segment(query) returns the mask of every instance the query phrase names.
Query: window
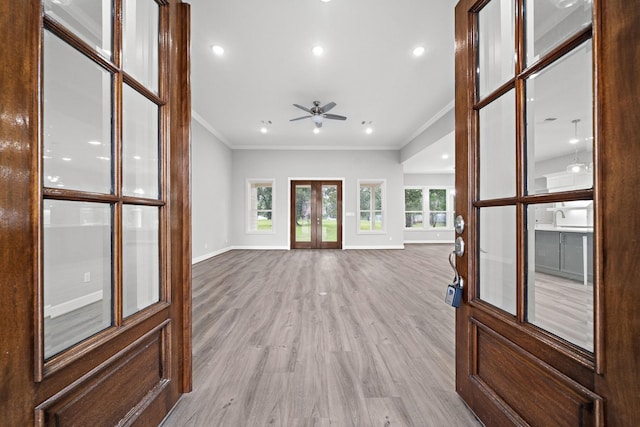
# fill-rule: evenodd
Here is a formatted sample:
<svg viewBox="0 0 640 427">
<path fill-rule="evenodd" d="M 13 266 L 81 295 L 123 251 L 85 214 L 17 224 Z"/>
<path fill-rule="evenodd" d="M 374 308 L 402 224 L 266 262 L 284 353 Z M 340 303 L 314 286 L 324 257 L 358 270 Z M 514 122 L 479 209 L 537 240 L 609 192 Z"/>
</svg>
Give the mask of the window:
<svg viewBox="0 0 640 427">
<path fill-rule="evenodd" d="M 274 180 L 250 180 L 247 185 L 248 201 L 248 226 L 247 231 L 250 233 L 274 233 L 273 220 L 273 216 Z"/>
<path fill-rule="evenodd" d="M 385 232 L 384 213 L 385 181 L 358 181 L 359 203 L 359 210 L 358 214 L 359 222 L 359 232 Z"/>
<path fill-rule="evenodd" d="M 135 314 L 167 299 L 162 261 L 166 251 L 166 242 L 162 234 L 166 221 L 166 195 L 163 168 L 167 142 L 160 129 L 167 116 L 166 90 L 159 90 L 161 6 L 153 1 L 139 2 L 102 0 L 83 7 L 68 2 L 44 1 L 43 57 L 42 222 L 42 283 L 38 285 L 43 307 L 38 322 L 42 327 L 38 341 L 42 347 L 37 356 L 41 364 L 108 329 L 141 321 Z M 144 58 L 148 78 L 134 69 L 125 46 L 136 46 L 135 59 Z M 70 360 L 65 354 L 61 359 Z"/>
<path fill-rule="evenodd" d="M 453 219 L 454 215 L 453 210 L 455 193 L 454 189 L 450 188 L 407 187 L 405 190 L 405 229 L 417 230 L 436 229 L 447 229 L 453 227 Z"/>
</svg>

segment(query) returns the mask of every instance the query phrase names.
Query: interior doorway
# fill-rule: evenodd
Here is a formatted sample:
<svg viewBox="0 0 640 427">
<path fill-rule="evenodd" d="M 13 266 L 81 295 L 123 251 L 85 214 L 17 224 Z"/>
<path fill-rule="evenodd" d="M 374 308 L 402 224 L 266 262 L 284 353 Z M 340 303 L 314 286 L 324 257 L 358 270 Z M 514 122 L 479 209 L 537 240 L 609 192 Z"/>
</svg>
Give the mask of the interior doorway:
<svg viewBox="0 0 640 427">
<path fill-rule="evenodd" d="M 291 182 L 290 229 L 291 249 L 342 249 L 342 181 L 325 181 L 297 180 Z"/>
</svg>

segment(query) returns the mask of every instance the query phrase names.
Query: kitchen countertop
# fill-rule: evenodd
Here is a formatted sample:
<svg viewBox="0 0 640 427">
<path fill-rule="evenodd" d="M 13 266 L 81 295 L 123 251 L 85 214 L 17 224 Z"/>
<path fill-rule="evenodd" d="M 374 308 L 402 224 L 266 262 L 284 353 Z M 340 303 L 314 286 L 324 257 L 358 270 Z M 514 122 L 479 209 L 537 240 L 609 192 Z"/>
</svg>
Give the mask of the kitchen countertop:
<svg viewBox="0 0 640 427">
<path fill-rule="evenodd" d="M 551 224 L 538 224 L 535 226 L 535 230 L 546 231 L 568 232 L 581 233 L 593 233 L 593 227 L 585 227 L 579 226 L 575 227 L 569 226 L 557 226 L 555 227 Z"/>
</svg>

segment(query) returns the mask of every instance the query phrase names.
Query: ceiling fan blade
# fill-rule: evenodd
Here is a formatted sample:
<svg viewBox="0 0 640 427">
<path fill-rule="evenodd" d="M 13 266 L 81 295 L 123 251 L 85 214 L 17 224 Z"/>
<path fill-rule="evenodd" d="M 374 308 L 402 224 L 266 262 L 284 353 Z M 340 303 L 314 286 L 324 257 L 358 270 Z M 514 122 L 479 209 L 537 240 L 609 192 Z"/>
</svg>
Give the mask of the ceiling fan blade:
<svg viewBox="0 0 640 427">
<path fill-rule="evenodd" d="M 331 102 L 325 105 L 326 106 L 321 107 L 321 110 L 325 113 L 327 112 L 336 106 L 336 104 L 335 102 Z"/>
<path fill-rule="evenodd" d="M 296 118 L 290 119 L 290 121 L 295 121 L 304 119 L 309 118 L 313 117 L 312 116 L 308 115 L 310 116 L 304 116 Z"/>
<path fill-rule="evenodd" d="M 323 117 L 328 119 L 341 120 L 345 120 L 348 119 L 344 116 L 332 114 L 323 114 Z"/>
<path fill-rule="evenodd" d="M 294 106 L 307 112 L 307 113 L 311 113 L 311 110 L 303 106 L 297 104 L 293 104 Z"/>
</svg>

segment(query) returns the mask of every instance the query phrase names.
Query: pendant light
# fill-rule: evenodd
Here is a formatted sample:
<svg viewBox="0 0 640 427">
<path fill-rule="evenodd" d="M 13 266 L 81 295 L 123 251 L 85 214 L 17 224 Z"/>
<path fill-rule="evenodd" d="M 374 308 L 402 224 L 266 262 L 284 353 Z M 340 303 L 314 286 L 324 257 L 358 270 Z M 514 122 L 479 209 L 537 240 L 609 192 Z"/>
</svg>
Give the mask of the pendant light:
<svg viewBox="0 0 640 427">
<path fill-rule="evenodd" d="M 566 171 L 572 173 L 578 173 L 585 172 L 586 168 L 585 164 L 579 162 L 578 148 L 578 144 L 580 140 L 578 137 L 578 124 L 580 121 L 580 119 L 575 119 L 571 121 L 574 125 L 574 136 L 569 142 L 575 146 L 575 152 L 572 165 L 571 163 L 566 167 Z"/>
</svg>

